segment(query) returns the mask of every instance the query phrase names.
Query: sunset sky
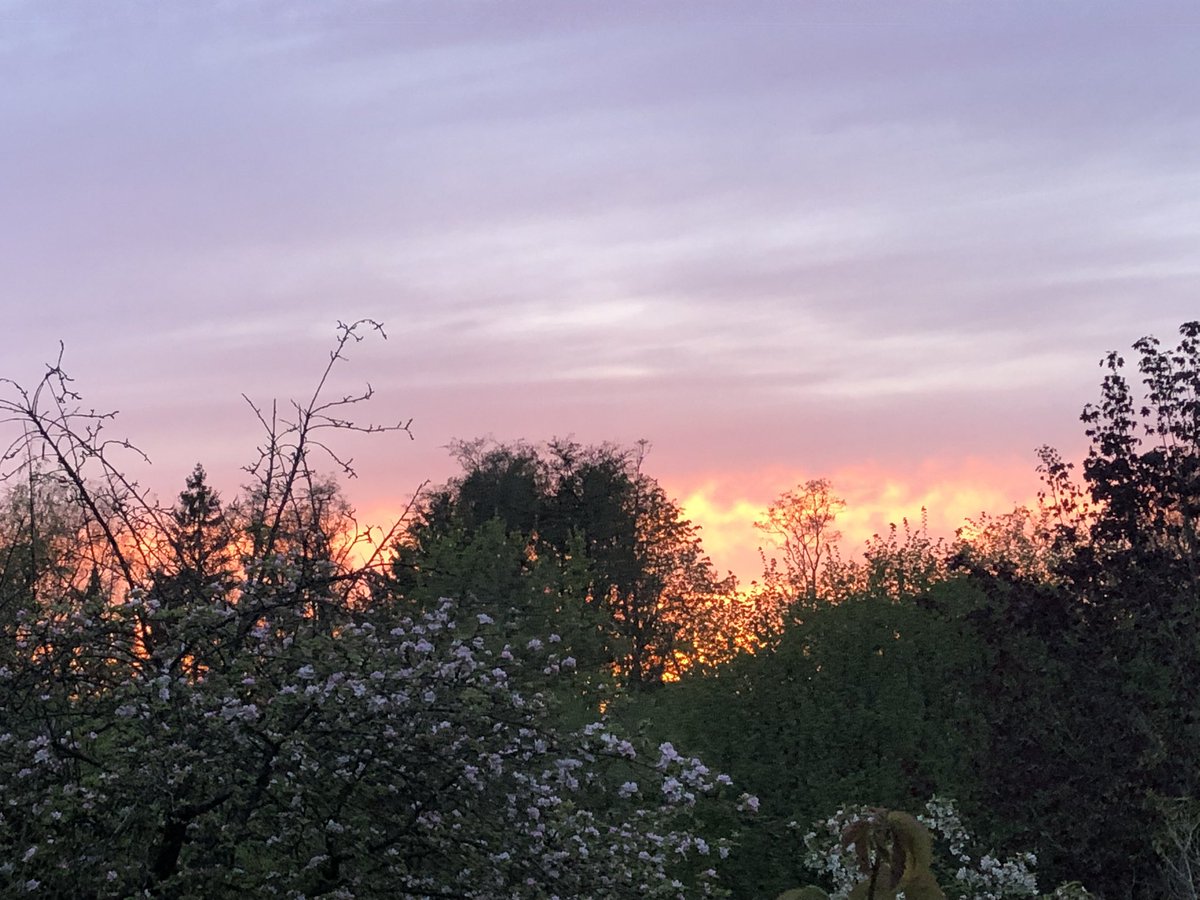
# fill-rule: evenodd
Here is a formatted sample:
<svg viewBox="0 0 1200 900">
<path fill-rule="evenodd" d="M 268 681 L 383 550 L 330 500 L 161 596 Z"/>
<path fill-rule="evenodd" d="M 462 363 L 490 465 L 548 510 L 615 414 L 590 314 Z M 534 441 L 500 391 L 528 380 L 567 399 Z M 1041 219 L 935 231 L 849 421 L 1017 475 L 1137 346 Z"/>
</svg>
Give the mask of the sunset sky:
<svg viewBox="0 0 1200 900">
<path fill-rule="evenodd" d="M 382 421 L 412 418 L 413 436 L 346 441 L 361 474 L 347 492 L 368 518 L 399 509 L 421 482 L 450 476 L 449 441 L 478 436 L 653 443 L 646 466 L 701 525 L 714 562 L 748 580 L 759 575 L 753 519 L 783 489 L 822 476 L 848 501 L 842 528 L 853 543 L 924 506 L 940 534 L 984 509 L 1000 513 L 1036 494 L 1035 447 L 1048 442 L 1077 457 L 1084 448 L 1078 411 L 1097 394 L 1100 357 L 1150 332 L 1172 342 L 1179 323 L 1200 316 L 1200 14 L 1193 4 L 1082 2 L 482 2 L 0 2 L 0 270 L 4 339 L 0 376 L 31 385 L 59 348 L 89 407 L 121 410 L 113 435 L 131 438 L 154 460 L 141 476 L 169 500 L 198 459 L 229 494 L 260 438 L 241 392 L 260 402 L 306 394 L 324 365 L 338 319 L 378 318 L 390 339 L 357 346 L 334 388 L 350 392 L 369 380 L 378 393 L 363 416 Z"/>
</svg>

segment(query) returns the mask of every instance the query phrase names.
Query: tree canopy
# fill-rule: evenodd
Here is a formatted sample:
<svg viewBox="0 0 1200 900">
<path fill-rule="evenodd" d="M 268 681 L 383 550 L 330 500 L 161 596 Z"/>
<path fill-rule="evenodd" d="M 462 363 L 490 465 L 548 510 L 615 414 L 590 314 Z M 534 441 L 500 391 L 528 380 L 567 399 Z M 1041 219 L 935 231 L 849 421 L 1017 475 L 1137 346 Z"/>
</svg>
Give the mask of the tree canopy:
<svg viewBox="0 0 1200 900">
<path fill-rule="evenodd" d="M 482 539 L 497 550 L 486 580 L 459 585 L 469 597 L 486 602 L 523 595 L 518 585 L 531 579 L 553 598 L 555 622 L 572 625 L 567 640 L 580 645 L 587 661 L 598 669 L 616 671 L 621 681 L 633 687 L 651 686 L 718 655 L 717 615 L 733 607 L 734 578 L 719 576 L 703 550 L 698 527 L 684 517 L 679 506 L 643 468 L 645 444 L 631 450 L 608 445 L 585 447 L 571 441 L 555 440 L 540 448 L 524 444 L 505 445 L 479 441 L 457 445 L 456 453 L 463 472 L 446 485 L 429 493 L 398 552 L 395 569 L 399 591 L 430 596 L 458 572 L 479 572 L 472 566 L 455 566 L 449 556 L 466 552 Z M 529 609 L 507 607 L 499 611 L 507 618 L 530 614 Z"/>
<path fill-rule="evenodd" d="M 1200 721 L 1197 560 L 1200 477 L 1200 323 L 1186 323 L 1174 349 L 1148 337 L 1134 343 L 1140 382 L 1131 381 L 1120 353 L 1106 355 L 1099 399 L 1081 415 L 1090 448 L 1078 471 L 1050 447 L 1038 451 L 1046 489 L 1037 508 L 974 517 L 952 538 L 930 535 L 924 516 L 892 526 L 851 556 L 838 543 L 834 485 L 818 478 L 782 495 L 758 524 L 776 539 L 783 561 L 767 562 L 764 599 L 745 596 L 705 556 L 698 528 L 646 469 L 646 446 L 476 441 L 457 444 L 458 475 L 418 497 L 406 517 L 383 531 L 361 527 L 333 475 L 353 472 L 336 448 L 340 431 L 405 433 L 408 427 L 354 424 L 370 392 L 336 394 L 329 386 L 350 344 L 382 329 L 368 321 L 344 326 L 309 401 L 250 406 L 264 433 L 242 488 L 219 493 L 196 464 L 173 503 L 158 504 L 119 465 L 133 445 L 109 438 L 112 416 L 85 408 L 59 361 L 33 389 L 3 381 L 0 424 L 12 433 L 0 460 L 0 892 L 6 896 L 616 898 L 899 897 L 1167 900 L 1195 896 L 1200 860 Z"/>
</svg>

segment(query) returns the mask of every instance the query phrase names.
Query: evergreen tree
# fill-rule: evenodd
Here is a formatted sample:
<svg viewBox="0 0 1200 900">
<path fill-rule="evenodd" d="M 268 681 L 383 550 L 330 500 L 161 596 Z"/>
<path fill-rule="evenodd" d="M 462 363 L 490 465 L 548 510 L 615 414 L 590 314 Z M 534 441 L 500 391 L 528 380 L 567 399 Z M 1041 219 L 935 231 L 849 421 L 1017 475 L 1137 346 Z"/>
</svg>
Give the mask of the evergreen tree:
<svg viewBox="0 0 1200 900">
<path fill-rule="evenodd" d="M 197 462 L 167 520 L 168 531 L 164 536 L 168 551 L 167 563 L 152 572 L 142 638 L 148 652 L 178 664 L 192 649 L 175 641 L 173 623 L 190 605 L 206 603 L 225 596 L 232 587 L 236 564 L 233 532 L 225 517 L 219 494 L 209 486 L 204 468 Z"/>
</svg>

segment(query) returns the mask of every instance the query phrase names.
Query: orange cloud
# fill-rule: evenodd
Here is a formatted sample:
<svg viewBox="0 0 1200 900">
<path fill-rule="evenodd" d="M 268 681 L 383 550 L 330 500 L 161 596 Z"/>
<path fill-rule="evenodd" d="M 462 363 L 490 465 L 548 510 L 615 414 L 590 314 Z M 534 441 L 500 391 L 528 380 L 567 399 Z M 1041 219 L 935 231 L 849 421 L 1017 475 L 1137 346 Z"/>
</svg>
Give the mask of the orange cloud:
<svg viewBox="0 0 1200 900">
<path fill-rule="evenodd" d="M 830 472 L 809 472 L 799 469 L 779 469 L 756 473 L 713 473 L 690 479 L 659 478 L 670 494 L 679 500 L 686 516 L 701 526 L 705 548 L 719 570 L 731 569 L 745 585 L 761 575 L 760 545 L 771 555 L 767 540 L 753 525 L 780 494 L 812 478 L 829 478 L 834 493 L 847 502 L 837 519 L 843 552 L 855 552 L 869 538 L 906 518 L 916 524 L 924 507 L 931 535 L 950 538 L 966 519 L 984 512 L 1003 513 L 1020 504 L 1035 504 L 1039 483 L 1033 466 L 1022 460 L 930 460 L 901 472 L 877 463 L 849 466 Z"/>
</svg>

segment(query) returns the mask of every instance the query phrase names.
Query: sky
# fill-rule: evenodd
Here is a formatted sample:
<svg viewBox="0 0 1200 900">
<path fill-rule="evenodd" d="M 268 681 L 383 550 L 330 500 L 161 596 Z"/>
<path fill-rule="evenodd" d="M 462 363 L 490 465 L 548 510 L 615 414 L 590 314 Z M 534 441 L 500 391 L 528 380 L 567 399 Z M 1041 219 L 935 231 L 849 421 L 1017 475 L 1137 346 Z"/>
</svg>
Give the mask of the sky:
<svg viewBox="0 0 1200 900">
<path fill-rule="evenodd" d="M 781 491 L 822 476 L 848 501 L 841 528 L 850 545 L 926 506 L 932 530 L 949 535 L 964 517 L 1032 501 L 1038 488 L 1035 448 L 1048 443 L 1077 459 L 1086 448 L 1077 415 L 1098 394 L 1100 357 L 1149 333 L 1171 341 L 1180 322 L 1200 317 L 1200 10 L 1180 4 L 1003 0 L 991 3 L 609 2 L 169 2 L 0 0 L 0 375 L 31 386 L 59 352 L 88 408 L 121 411 L 109 432 L 137 443 L 154 463 L 136 474 L 169 500 L 197 460 L 231 494 L 262 436 L 248 404 L 307 396 L 329 356 L 338 320 L 378 319 L 389 337 L 356 345 L 331 385 L 339 392 L 375 389 L 362 421 L 412 420 L 412 436 L 346 437 L 360 477 L 345 489 L 366 519 L 396 513 L 419 486 L 454 474 L 447 446 L 458 438 L 651 442 L 646 466 L 700 525 L 713 562 L 748 581 L 760 574 L 753 521 Z"/>
</svg>

